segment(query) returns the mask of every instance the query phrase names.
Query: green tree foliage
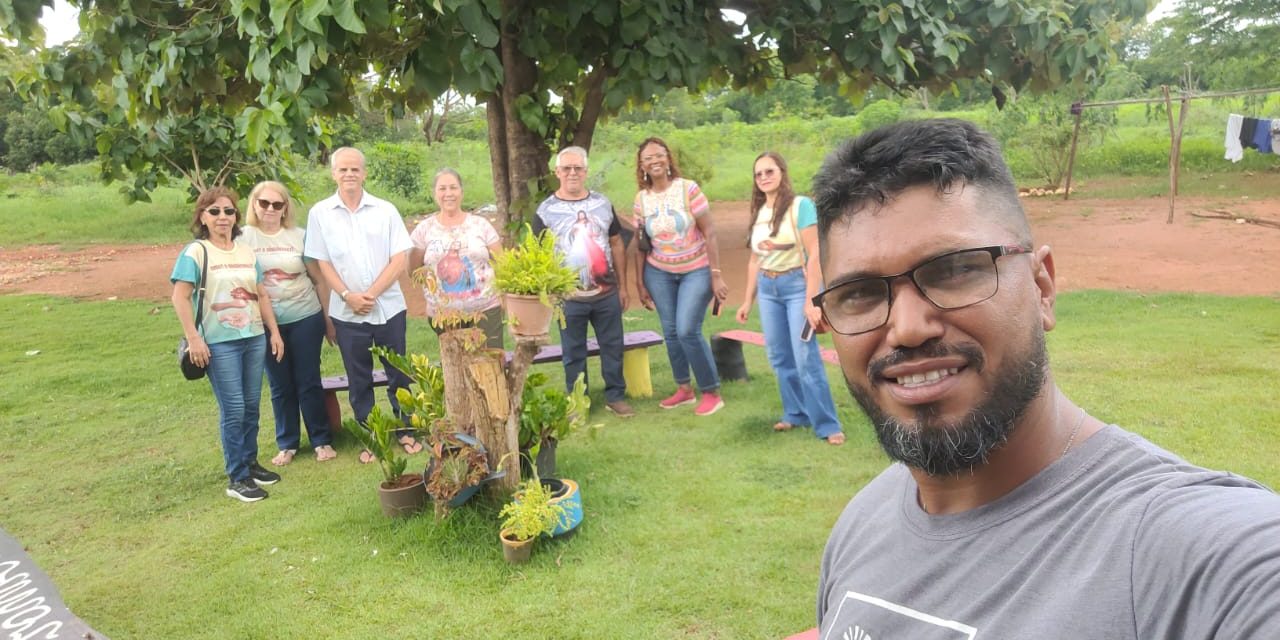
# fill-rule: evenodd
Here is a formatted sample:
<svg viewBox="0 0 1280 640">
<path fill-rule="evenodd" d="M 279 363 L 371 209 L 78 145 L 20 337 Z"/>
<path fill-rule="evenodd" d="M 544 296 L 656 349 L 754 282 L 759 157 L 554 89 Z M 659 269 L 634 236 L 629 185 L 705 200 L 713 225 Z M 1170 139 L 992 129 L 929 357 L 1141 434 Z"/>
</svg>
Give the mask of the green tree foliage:
<svg viewBox="0 0 1280 640">
<path fill-rule="evenodd" d="M 451 87 L 486 104 L 495 191 L 501 216 L 532 210 L 537 190 L 545 188 L 551 147 L 573 143 L 589 148 L 598 118 L 676 87 L 767 87 L 779 79 L 810 72 L 851 100 L 876 85 L 945 89 L 958 79 L 975 78 L 994 87 L 1042 89 L 1092 79 L 1114 57 L 1113 44 L 1149 8 L 1146 0 L 779 0 L 650 1 L 386 0 L 134 0 L 126 3 L 71 0 L 80 11 L 82 34 L 69 45 L 22 58 L 31 62 L 11 75 L 21 90 L 50 105 L 55 124 L 89 131 L 97 142 L 106 178 L 132 177 L 134 198 L 167 176 L 182 175 L 195 184 L 281 171 L 289 151 L 312 152 L 325 142 L 324 114 L 352 113 L 357 82 L 371 77 L 374 107 L 419 113 Z M 38 12 L 54 0 L 0 0 L 0 33 L 25 46 L 38 46 Z M 722 9 L 734 9 L 746 16 L 743 25 L 728 18 Z"/>
<path fill-rule="evenodd" d="M 1274 0 L 1181 0 L 1172 14 L 1137 31 L 1126 44 L 1125 52 L 1133 70 L 1144 78 L 1149 88 L 1161 85 L 1180 86 L 1189 62 L 1195 88 L 1216 91 L 1280 86 L 1280 71 L 1272 45 L 1280 35 L 1280 8 Z"/>
</svg>

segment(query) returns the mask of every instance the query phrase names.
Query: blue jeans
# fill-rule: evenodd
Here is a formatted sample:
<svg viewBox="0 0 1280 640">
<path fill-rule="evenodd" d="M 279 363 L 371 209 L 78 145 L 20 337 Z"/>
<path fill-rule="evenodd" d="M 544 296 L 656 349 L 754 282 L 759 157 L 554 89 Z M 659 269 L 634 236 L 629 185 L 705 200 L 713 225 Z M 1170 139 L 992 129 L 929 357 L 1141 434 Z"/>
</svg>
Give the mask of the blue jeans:
<svg viewBox="0 0 1280 640">
<path fill-rule="evenodd" d="M 817 436 L 825 438 L 841 431 L 816 337 L 807 342 L 801 341 L 799 336 L 807 321 L 804 310 L 806 288 L 803 270 L 798 270 L 773 278 L 760 274 L 757 281 L 758 301 L 768 360 L 778 381 L 783 407 L 782 421 L 797 425 L 812 425 Z"/>
<path fill-rule="evenodd" d="M 310 316 L 287 324 L 279 325 L 279 331 L 285 347 L 283 360 L 279 362 L 268 352 L 265 356 L 265 368 L 271 391 L 271 398 L 275 423 L 276 442 L 279 449 L 298 449 L 300 445 L 300 415 L 306 426 L 311 446 L 316 447 L 332 444 L 332 435 L 326 412 L 320 372 L 320 354 L 326 327 L 323 312 L 318 312 Z"/>
<path fill-rule="evenodd" d="M 245 481 L 250 477 L 249 464 L 257 459 L 258 450 L 259 408 L 267 340 L 264 334 L 253 337 L 208 345 L 211 353 L 207 374 L 220 409 L 220 432 L 226 474 L 231 481 Z"/>
<path fill-rule="evenodd" d="M 644 283 L 659 315 L 672 372 L 677 384 L 684 385 L 690 383 L 690 368 L 701 392 L 715 392 L 720 388 L 720 382 L 708 342 L 701 329 L 712 297 L 710 268 L 702 268 L 686 273 L 671 273 L 646 264 L 643 275 Z"/>
<path fill-rule="evenodd" d="M 578 376 L 586 374 L 587 347 L 586 343 L 588 323 L 594 330 L 600 352 L 601 374 L 604 379 L 606 402 L 617 402 L 625 399 L 626 385 L 623 370 L 623 340 L 622 311 L 619 296 L 614 291 L 599 298 L 585 301 L 567 300 L 563 302 L 565 325 L 560 331 L 563 364 L 565 371 L 566 387 L 570 392 Z"/>
</svg>

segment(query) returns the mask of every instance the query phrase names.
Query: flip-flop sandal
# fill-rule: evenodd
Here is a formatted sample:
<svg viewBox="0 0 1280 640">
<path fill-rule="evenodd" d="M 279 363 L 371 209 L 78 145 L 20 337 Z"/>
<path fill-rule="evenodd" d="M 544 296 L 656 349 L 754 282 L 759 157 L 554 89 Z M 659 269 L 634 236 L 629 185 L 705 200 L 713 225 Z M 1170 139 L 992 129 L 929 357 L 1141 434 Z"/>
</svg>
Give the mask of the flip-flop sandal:
<svg viewBox="0 0 1280 640">
<path fill-rule="evenodd" d="M 297 452 L 297 449 L 282 449 L 276 456 L 271 459 L 271 463 L 275 466 L 286 466 L 292 462 Z"/>
<path fill-rule="evenodd" d="M 779 421 L 773 425 L 773 430 L 776 432 L 784 432 L 792 429 L 796 426 L 788 422 L 783 421 Z"/>
<path fill-rule="evenodd" d="M 375 461 L 375 457 L 373 453 L 369 450 L 366 449 L 361 451 L 359 455 L 359 460 L 361 464 L 369 464 Z"/>
<path fill-rule="evenodd" d="M 410 436 L 404 436 L 399 441 L 406 453 L 411 455 L 422 451 L 423 445 Z"/>
<path fill-rule="evenodd" d="M 825 438 L 828 444 L 835 446 L 840 446 L 844 444 L 846 440 L 846 436 L 842 432 L 838 432 Z"/>
<path fill-rule="evenodd" d="M 332 460 L 337 457 L 336 451 L 329 445 L 322 445 L 315 448 L 315 457 L 318 462 L 322 462 Z"/>
</svg>

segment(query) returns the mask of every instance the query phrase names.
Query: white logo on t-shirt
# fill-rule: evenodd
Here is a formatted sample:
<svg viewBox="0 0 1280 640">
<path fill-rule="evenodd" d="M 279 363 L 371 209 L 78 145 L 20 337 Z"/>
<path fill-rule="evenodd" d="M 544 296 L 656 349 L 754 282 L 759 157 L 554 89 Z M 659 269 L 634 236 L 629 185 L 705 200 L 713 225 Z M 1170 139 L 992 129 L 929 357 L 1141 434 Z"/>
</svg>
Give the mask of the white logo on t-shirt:
<svg viewBox="0 0 1280 640">
<path fill-rule="evenodd" d="M 823 640 L 874 640 L 870 630 L 876 630 L 876 637 L 910 638 L 914 640 L 974 640 L 978 629 L 961 623 L 944 619 L 875 597 L 848 590 L 834 611 L 829 614 L 831 621 Z"/>
</svg>

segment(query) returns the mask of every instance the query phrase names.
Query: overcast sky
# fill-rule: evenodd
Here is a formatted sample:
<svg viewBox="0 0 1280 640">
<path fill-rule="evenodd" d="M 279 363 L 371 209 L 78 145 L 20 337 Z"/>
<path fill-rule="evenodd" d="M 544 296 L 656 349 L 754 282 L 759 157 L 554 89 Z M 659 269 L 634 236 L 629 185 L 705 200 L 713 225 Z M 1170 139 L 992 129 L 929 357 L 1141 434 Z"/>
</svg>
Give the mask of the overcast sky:
<svg viewBox="0 0 1280 640">
<path fill-rule="evenodd" d="M 46 31 L 46 45 L 52 45 L 61 43 L 71 38 L 78 32 L 77 13 L 65 0 L 55 0 L 54 10 L 45 12 L 41 19 Z M 1155 20 L 1169 13 L 1180 0 L 1160 0 L 1153 12 L 1148 17 L 1148 21 Z"/>
</svg>

